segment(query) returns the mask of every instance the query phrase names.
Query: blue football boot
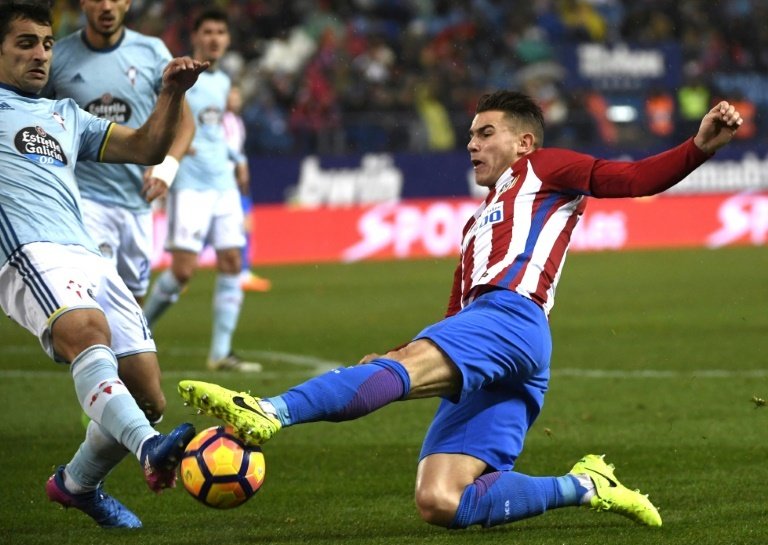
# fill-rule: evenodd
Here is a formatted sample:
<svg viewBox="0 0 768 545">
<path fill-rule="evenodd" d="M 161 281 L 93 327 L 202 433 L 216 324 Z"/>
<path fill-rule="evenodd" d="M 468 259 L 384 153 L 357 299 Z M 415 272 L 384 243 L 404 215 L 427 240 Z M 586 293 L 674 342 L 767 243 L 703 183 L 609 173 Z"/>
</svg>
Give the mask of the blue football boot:
<svg viewBox="0 0 768 545">
<path fill-rule="evenodd" d="M 146 440 L 141 450 L 140 460 L 144 473 L 146 482 L 152 491 L 159 492 L 166 488 L 174 488 L 176 481 L 176 470 L 181 461 L 186 447 L 196 434 L 194 427 L 187 422 L 178 426 L 166 435 L 158 434 Z"/>
<path fill-rule="evenodd" d="M 83 512 L 92 518 L 103 528 L 141 528 L 142 524 L 139 518 L 116 499 L 105 493 L 100 484 L 95 490 L 78 494 L 69 493 L 64 485 L 64 465 L 56 469 L 54 473 L 48 480 L 46 484 L 46 493 L 49 499 L 60 504 L 65 508 L 73 507 Z"/>
</svg>

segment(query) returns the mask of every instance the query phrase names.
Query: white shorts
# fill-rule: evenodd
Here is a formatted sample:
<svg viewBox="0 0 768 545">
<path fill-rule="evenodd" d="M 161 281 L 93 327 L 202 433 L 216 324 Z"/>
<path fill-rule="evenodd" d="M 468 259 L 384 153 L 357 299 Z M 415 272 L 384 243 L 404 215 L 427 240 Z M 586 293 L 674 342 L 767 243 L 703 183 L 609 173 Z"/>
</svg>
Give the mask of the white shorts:
<svg viewBox="0 0 768 545">
<path fill-rule="evenodd" d="M 106 205 L 83 198 L 82 203 L 83 218 L 86 229 L 104 257 L 111 261 L 128 288 L 136 297 L 145 296 L 150 282 L 153 226 L 151 211 L 137 213 L 118 207 Z"/>
<path fill-rule="evenodd" d="M 63 314 L 74 309 L 97 308 L 104 312 L 111 330 L 111 347 L 118 357 L 144 352 L 156 352 L 156 347 L 142 310 L 109 261 L 79 245 L 64 245 L 46 242 L 36 242 L 23 245 L 17 249 L 0 269 L 0 307 L 13 320 L 38 337 L 43 348 L 50 357 L 58 361 L 52 349 L 51 329 L 55 320 Z"/>
<path fill-rule="evenodd" d="M 168 227 L 168 235 L 165 246 L 166 250 L 183 250 L 200 253 L 206 244 L 211 245 L 215 250 L 219 250 L 244 247 L 246 242 L 244 231 L 244 217 L 239 193 L 235 188 L 223 192 L 214 190 L 201 191 L 186 189 L 173 191 L 167 201 Z"/>
</svg>

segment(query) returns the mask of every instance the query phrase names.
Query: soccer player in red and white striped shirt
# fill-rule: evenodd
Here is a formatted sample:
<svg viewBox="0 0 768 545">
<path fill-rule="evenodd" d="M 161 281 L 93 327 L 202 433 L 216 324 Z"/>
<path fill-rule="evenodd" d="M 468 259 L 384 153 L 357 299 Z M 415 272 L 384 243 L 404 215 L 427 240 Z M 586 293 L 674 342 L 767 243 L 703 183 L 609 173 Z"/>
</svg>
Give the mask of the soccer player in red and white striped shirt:
<svg viewBox="0 0 768 545">
<path fill-rule="evenodd" d="M 416 479 L 416 505 L 424 521 L 449 528 L 464 528 L 476 524 L 492 526 L 538 515 L 551 508 L 584 505 L 600 511 L 611 511 L 648 526 L 661 526 L 661 517 L 647 497 L 622 485 L 614 476 L 614 468 L 597 455 L 585 455 L 565 476 L 534 477 L 513 471 L 527 432 L 540 412 L 550 376 L 551 340 L 548 317 L 572 232 L 590 198 L 633 197 L 655 194 L 675 185 L 729 141 L 742 122 L 739 113 L 728 102 L 720 102 L 704 116 L 697 135 L 669 151 L 635 162 L 607 161 L 567 150 L 543 148 L 543 119 L 540 107 L 524 94 L 502 91 L 481 97 L 470 130 L 468 147 L 477 183 L 491 191 L 464 229 L 460 256 L 446 318 L 422 331 L 409 343 L 382 356 L 370 353 L 359 365 L 337 369 L 303 383 L 278 396 L 261 399 L 205 383 L 182 380 L 178 390 L 188 402 L 234 426 L 245 441 L 260 445 L 283 427 L 320 420 L 339 421 L 361 417 L 393 401 L 430 397 L 443 398 L 423 443 Z"/>
</svg>

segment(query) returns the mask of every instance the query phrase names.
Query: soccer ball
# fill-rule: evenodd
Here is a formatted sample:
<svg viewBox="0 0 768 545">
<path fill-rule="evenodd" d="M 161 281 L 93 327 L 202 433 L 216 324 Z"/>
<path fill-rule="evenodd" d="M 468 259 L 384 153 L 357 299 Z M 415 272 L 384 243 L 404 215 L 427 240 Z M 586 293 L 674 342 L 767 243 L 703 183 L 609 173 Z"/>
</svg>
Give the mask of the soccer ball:
<svg viewBox="0 0 768 545">
<path fill-rule="evenodd" d="M 181 462 L 181 476 L 185 489 L 197 500 L 210 507 L 221 509 L 233 508 L 242 504 L 256 493 L 262 485 L 265 477 L 265 460 L 261 448 L 247 446 L 233 434 L 233 429 L 227 426 L 216 426 L 203 430 L 188 444 Z"/>
</svg>

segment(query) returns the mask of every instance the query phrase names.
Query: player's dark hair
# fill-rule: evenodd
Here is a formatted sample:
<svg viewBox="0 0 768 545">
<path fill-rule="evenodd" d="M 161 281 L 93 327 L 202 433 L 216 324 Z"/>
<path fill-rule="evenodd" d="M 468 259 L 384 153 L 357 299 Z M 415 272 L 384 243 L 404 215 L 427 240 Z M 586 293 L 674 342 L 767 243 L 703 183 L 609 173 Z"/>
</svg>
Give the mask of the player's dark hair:
<svg viewBox="0 0 768 545">
<path fill-rule="evenodd" d="M 217 8 L 210 8 L 201 12 L 195 19 L 193 23 L 193 31 L 197 31 L 203 23 L 210 20 L 213 21 L 222 22 L 229 27 L 229 19 L 226 12 Z"/>
<path fill-rule="evenodd" d="M 6 36 L 10 30 L 12 23 L 18 20 L 30 20 L 41 25 L 52 26 L 52 21 L 51 12 L 48 2 L 20 1 L 0 1 L 0 42 L 4 41 Z"/>
<path fill-rule="evenodd" d="M 517 123 L 534 134 L 537 146 L 542 146 L 544 141 L 544 119 L 542 109 L 532 98 L 525 94 L 515 91 L 501 90 L 492 93 L 481 95 L 476 108 L 476 113 L 488 111 L 503 111 L 512 123 Z"/>
</svg>

